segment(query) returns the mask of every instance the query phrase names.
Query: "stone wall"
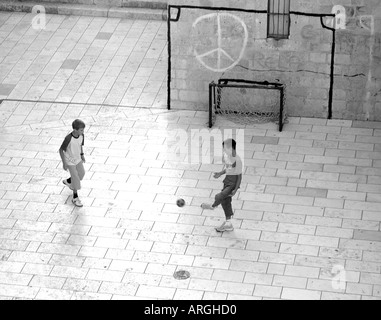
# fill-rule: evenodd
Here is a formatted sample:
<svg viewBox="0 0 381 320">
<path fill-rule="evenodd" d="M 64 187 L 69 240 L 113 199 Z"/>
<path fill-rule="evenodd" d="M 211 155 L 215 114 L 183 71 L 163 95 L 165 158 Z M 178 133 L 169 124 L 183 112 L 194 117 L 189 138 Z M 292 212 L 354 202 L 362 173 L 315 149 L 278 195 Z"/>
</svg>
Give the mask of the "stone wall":
<svg viewBox="0 0 381 320">
<path fill-rule="evenodd" d="M 331 59 L 333 32 L 323 27 L 320 18 L 295 14 L 291 15 L 290 40 L 279 40 L 267 39 L 267 15 L 263 13 L 222 12 L 218 17 L 216 11 L 183 9 L 178 22 L 171 22 L 171 35 L 172 61 L 171 104 L 173 108 L 182 108 L 204 110 L 208 107 L 208 85 L 212 80 L 217 81 L 220 77 L 264 81 L 278 81 L 287 85 L 286 103 L 287 111 L 290 116 L 327 117 L 330 85 Z M 342 28 L 336 30 L 335 71 L 332 109 L 334 118 L 345 119 L 381 120 L 381 2 L 377 0 L 339 0 L 335 3 L 330 0 L 309 1 L 293 0 L 291 10 L 306 13 L 331 13 L 334 5 L 344 4 L 346 20 Z M 214 6 L 263 10 L 267 10 L 267 0 L 214 1 L 208 0 L 170 0 L 171 5 L 182 4 L 200 6 Z M 323 25 L 333 27 L 332 21 L 326 18 Z"/>
<path fill-rule="evenodd" d="M 335 111 L 338 117 L 348 119 L 373 120 L 381 120 L 381 0 L 365 0 L 363 1 L 346 1 L 349 3 L 354 3 L 345 5 L 346 11 L 346 28 L 337 31 L 336 53 L 337 61 L 336 73 L 340 75 L 335 78 L 335 94 L 336 100 Z M 346 77 L 342 75 L 351 75 L 355 77 Z"/>
</svg>

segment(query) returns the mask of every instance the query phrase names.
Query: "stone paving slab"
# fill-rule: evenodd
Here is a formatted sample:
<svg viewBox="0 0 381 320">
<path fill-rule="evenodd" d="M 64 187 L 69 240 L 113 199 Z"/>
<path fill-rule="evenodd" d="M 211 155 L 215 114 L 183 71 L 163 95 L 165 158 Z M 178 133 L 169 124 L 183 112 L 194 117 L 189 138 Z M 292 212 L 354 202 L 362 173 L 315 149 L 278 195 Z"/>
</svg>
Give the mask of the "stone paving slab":
<svg viewBox="0 0 381 320">
<path fill-rule="evenodd" d="M 174 156 L 174 138 L 180 131 L 188 135 L 187 145 L 193 130 L 206 129 L 207 111 L 167 111 L 165 103 L 166 52 L 165 23 L 154 21 L 137 21 L 109 18 L 48 15 L 46 30 L 35 31 L 30 26 L 31 18 L 28 14 L 0 12 L 0 89 L 3 93 L 0 111 L 0 299 L 7 299 L 254 299 L 346 299 L 357 300 L 380 299 L 381 272 L 380 208 L 381 174 L 380 170 L 381 148 L 379 124 L 337 120 L 290 118 L 284 132 L 278 132 L 274 123 L 244 127 L 245 172 L 241 189 L 234 200 L 234 233 L 217 234 L 214 229 L 223 219 L 222 209 L 212 212 L 201 210 L 200 204 L 211 199 L 221 188 L 221 181 L 212 179 L 212 173 L 221 167 L 215 163 L 189 163 Z M 70 191 L 61 182 L 67 175 L 61 168 L 58 149 L 74 118 L 82 118 L 86 123 L 86 175 L 80 195 L 85 205 L 82 209 L 72 207 Z M 181 283 L 173 278 L 173 272 L 184 269 L 190 272 L 191 278 Z M 227 120 L 217 119 L 217 129 L 238 127 Z M 186 200 L 187 206 L 179 209 L 175 203 L 180 196 Z"/>
<path fill-rule="evenodd" d="M 94 104 L 154 107 L 163 107 L 166 99 L 166 27 L 164 23 L 155 21 L 114 19 L 52 15 L 47 15 L 46 28 L 42 30 L 32 29 L 32 14 L 16 13 L 12 14 L 2 13 L 0 19 L 3 23 L 0 29 L 0 39 L 4 39 L 0 46 L 0 98 L 49 101 L 56 102 L 70 102 Z M 54 112 L 49 112 L 50 119 L 54 119 Z"/>
</svg>

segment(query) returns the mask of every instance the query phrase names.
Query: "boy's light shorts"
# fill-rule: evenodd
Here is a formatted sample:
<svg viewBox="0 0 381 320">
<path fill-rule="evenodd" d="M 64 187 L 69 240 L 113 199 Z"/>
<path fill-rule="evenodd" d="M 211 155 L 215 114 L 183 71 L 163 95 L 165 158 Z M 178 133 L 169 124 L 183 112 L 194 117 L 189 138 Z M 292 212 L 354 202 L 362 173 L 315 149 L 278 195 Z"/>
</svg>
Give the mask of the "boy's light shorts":
<svg viewBox="0 0 381 320">
<path fill-rule="evenodd" d="M 82 160 L 78 165 L 74 166 L 72 166 L 68 165 L 68 169 L 70 173 L 71 177 L 71 185 L 74 190 L 80 190 L 81 188 L 81 182 L 83 179 L 85 175 L 85 171 Z"/>
</svg>

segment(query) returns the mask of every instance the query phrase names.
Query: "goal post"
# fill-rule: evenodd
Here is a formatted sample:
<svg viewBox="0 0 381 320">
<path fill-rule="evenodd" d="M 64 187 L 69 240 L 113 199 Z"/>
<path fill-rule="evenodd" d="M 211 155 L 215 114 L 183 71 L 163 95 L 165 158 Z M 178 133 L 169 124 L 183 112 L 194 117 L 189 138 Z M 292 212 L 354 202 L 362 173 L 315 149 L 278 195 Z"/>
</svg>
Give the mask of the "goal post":
<svg viewBox="0 0 381 320">
<path fill-rule="evenodd" d="M 218 83 L 212 82 L 209 85 L 209 127 L 212 128 L 218 115 L 224 117 L 228 120 L 241 124 L 246 125 L 257 123 L 262 123 L 273 122 L 277 123 L 280 133 L 283 129 L 286 115 L 285 108 L 285 85 L 280 83 L 275 83 L 233 79 L 219 79 Z M 262 94 L 256 94 L 259 89 Z M 269 92 L 262 93 L 265 89 Z"/>
</svg>

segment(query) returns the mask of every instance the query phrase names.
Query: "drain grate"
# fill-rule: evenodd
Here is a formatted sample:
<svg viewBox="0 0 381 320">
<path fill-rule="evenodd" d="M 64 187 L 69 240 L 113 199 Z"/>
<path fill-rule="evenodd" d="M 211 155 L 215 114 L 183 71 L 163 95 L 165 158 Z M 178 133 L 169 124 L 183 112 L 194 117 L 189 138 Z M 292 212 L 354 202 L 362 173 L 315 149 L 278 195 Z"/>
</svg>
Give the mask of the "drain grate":
<svg viewBox="0 0 381 320">
<path fill-rule="evenodd" d="M 189 278 L 190 278 L 190 273 L 188 271 L 182 270 L 180 270 L 174 273 L 174 278 L 178 280 L 185 280 Z"/>
</svg>

